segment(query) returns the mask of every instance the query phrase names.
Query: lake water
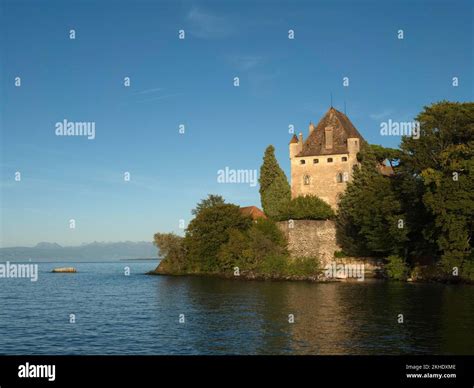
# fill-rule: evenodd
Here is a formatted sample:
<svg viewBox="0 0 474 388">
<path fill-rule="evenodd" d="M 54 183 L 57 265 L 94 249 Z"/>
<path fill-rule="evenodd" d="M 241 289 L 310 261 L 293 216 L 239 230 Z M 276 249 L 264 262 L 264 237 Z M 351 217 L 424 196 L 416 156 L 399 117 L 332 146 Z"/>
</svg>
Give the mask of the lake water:
<svg viewBox="0 0 474 388">
<path fill-rule="evenodd" d="M 0 354 L 474 354 L 474 287 L 433 284 L 414 284 L 373 281 L 346 283 L 328 283 L 240 281 L 208 278 L 149 276 L 143 274 L 157 266 L 155 261 L 122 261 L 102 263 L 43 263 L 39 265 L 39 277 L 37 283 L 26 279 L 0 279 Z M 77 269 L 77 274 L 51 274 L 51 268 L 74 265 Z M 400 313 L 404 316 L 404 324 L 396 322 Z M 123 275 L 125 266 L 130 267 L 130 276 Z M 76 322 L 70 324 L 70 314 L 75 314 Z M 185 323 L 179 323 L 180 314 L 184 314 Z M 290 314 L 294 315 L 294 323 L 288 323 Z"/>
</svg>

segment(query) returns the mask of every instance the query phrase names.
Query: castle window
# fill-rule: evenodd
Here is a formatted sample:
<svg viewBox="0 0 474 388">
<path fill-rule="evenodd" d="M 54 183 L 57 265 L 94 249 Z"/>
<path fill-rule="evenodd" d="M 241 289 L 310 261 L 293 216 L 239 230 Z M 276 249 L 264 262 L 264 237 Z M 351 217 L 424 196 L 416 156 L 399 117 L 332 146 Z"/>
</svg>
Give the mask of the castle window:
<svg viewBox="0 0 474 388">
<path fill-rule="evenodd" d="M 319 163 L 319 159 L 313 159 L 313 164 L 315 164 Z"/>
<path fill-rule="evenodd" d="M 342 157 L 342 161 L 345 162 L 347 162 L 347 157 Z"/>
<path fill-rule="evenodd" d="M 310 176 L 306 175 L 305 175 L 303 179 L 304 181 L 304 185 L 309 185 L 310 183 Z"/>
<path fill-rule="evenodd" d="M 328 158 L 327 161 L 328 163 L 332 163 L 333 162 L 333 158 Z"/>
<path fill-rule="evenodd" d="M 337 183 L 340 183 L 348 181 L 348 174 L 347 172 L 341 173 L 342 172 L 338 173 L 336 177 Z"/>
<path fill-rule="evenodd" d="M 305 164 L 305 160 L 302 160 L 301 159 L 300 164 L 304 165 L 302 164 Z"/>
</svg>

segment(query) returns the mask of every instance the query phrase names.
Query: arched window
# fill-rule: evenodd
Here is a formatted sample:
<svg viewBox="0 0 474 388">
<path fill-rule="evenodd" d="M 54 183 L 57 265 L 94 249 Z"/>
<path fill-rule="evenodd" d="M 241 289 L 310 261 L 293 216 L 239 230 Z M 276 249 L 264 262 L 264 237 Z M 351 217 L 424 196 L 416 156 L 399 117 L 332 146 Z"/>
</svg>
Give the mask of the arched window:
<svg viewBox="0 0 474 388">
<path fill-rule="evenodd" d="M 337 183 L 342 183 L 343 181 L 343 174 L 340 172 L 338 172 L 336 177 Z"/>
<path fill-rule="evenodd" d="M 310 183 L 310 177 L 309 175 L 305 175 L 303 179 L 304 183 L 304 185 L 309 185 Z"/>
</svg>

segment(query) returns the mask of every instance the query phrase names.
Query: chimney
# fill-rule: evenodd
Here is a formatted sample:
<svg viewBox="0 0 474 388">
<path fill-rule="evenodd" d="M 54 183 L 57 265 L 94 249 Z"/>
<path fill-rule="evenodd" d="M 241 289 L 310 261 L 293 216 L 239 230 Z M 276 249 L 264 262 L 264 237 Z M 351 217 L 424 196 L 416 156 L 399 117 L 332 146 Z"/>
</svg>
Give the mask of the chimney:
<svg viewBox="0 0 474 388">
<path fill-rule="evenodd" d="M 310 122 L 309 127 L 309 134 L 310 136 L 313 131 L 314 131 L 315 127 L 312 122 Z"/>
<path fill-rule="evenodd" d="M 299 143 L 302 144 L 303 144 L 303 135 L 301 131 L 299 134 Z"/>
<path fill-rule="evenodd" d="M 325 127 L 325 148 L 328 149 L 332 149 L 333 147 L 333 127 L 329 126 L 327 127 Z"/>
</svg>

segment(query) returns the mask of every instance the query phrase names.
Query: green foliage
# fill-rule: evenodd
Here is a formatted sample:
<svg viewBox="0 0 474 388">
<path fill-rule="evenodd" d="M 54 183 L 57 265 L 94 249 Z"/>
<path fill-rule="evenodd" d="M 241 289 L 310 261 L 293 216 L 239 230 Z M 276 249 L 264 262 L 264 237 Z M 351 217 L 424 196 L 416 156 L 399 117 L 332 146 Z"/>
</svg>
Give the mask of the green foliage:
<svg viewBox="0 0 474 388">
<path fill-rule="evenodd" d="M 463 279 L 468 281 L 472 283 L 474 283 L 474 261 L 473 254 L 471 251 L 471 256 L 469 260 L 464 260 L 463 264 L 461 268 L 459 276 Z"/>
<path fill-rule="evenodd" d="M 219 267 L 223 271 L 228 271 L 237 266 L 239 266 L 243 263 L 247 263 L 252 262 L 252 255 L 249 249 L 249 240 L 247 234 L 239 230 L 233 229 L 229 231 L 229 238 L 227 242 L 222 245 L 218 253 Z"/>
<path fill-rule="evenodd" d="M 295 198 L 290 201 L 285 211 L 282 211 L 280 217 L 277 218 L 280 220 L 290 220 L 288 219 L 297 220 L 303 219 L 310 220 L 326 220 L 334 217 L 334 212 L 330 206 L 327 203 L 316 196 L 309 195 L 305 196 L 300 196 Z"/>
<path fill-rule="evenodd" d="M 341 250 L 342 251 L 335 251 L 334 254 L 334 258 L 343 258 L 350 257 L 350 255 L 345 252 Z"/>
<path fill-rule="evenodd" d="M 374 160 L 379 163 L 383 162 L 388 161 L 391 166 L 395 165 L 398 160 L 400 159 L 401 155 L 401 150 L 389 148 L 378 145 L 371 145 L 364 143 L 362 146 L 362 151 L 359 156 L 359 161 L 363 162 L 365 158 L 371 162 Z"/>
<path fill-rule="evenodd" d="M 172 234 L 155 234 L 155 245 L 160 248 L 160 255 L 163 259 L 156 272 L 180 274 L 185 273 L 230 273 L 236 266 L 243 270 L 258 273 L 260 267 L 273 257 L 278 257 L 285 263 L 289 261 L 286 238 L 272 219 L 261 218 L 254 222 L 251 218 L 242 215 L 239 207 L 231 204 L 226 204 L 222 198 L 217 196 L 210 196 L 205 200 L 201 201 L 196 208 L 195 217 L 190 223 L 183 238 Z M 301 273 L 310 267 L 300 263 L 293 268 L 294 273 Z M 284 263 L 285 270 L 290 268 Z"/>
<path fill-rule="evenodd" d="M 387 261 L 385 269 L 389 278 L 395 280 L 406 280 L 408 273 L 408 267 L 405 261 L 400 257 L 396 255 L 392 255 L 387 257 Z"/>
<path fill-rule="evenodd" d="M 253 270 L 263 262 L 269 255 L 278 255 L 287 256 L 286 244 L 286 240 L 282 233 L 274 222 L 269 219 L 258 219 L 245 233 L 237 230 L 231 230 L 228 242 L 222 246 L 218 254 L 219 260 L 219 267 L 223 270 L 228 270 L 236 266 L 242 269 L 249 270 Z"/>
<path fill-rule="evenodd" d="M 162 264 L 167 267 L 167 269 L 173 272 L 180 273 L 186 270 L 186 254 L 183 243 L 183 238 L 173 233 L 156 233 L 154 236 L 154 245 L 159 248 L 159 256 L 162 260 Z"/>
<path fill-rule="evenodd" d="M 271 218 L 276 220 L 281 219 L 284 215 L 290 201 L 291 196 L 291 192 L 290 187 L 287 181 L 286 176 L 282 175 L 277 175 L 266 191 L 262 195 L 261 199 L 263 208 L 267 216 Z"/>
<path fill-rule="evenodd" d="M 474 226 L 474 103 L 453 103 L 445 101 L 427 107 L 418 115 L 417 119 L 420 123 L 421 133 L 419 139 L 404 137 L 401 147 L 403 152 L 404 168 L 411 177 L 420 181 L 422 186 L 421 204 L 431 218 L 422 228 L 425 235 L 435 242 L 440 256 L 440 264 L 446 274 L 451 275 L 454 267 L 469 267 L 472 262 L 472 241 Z"/>
<path fill-rule="evenodd" d="M 195 209 L 192 209 L 191 213 L 195 216 L 201 212 L 203 210 L 217 205 L 221 205 L 225 204 L 225 201 L 223 197 L 219 195 L 209 194 L 207 198 L 202 200 L 197 204 Z"/>
<path fill-rule="evenodd" d="M 289 259 L 287 256 L 277 255 L 271 255 L 266 257 L 266 258 L 263 262 L 258 265 L 257 272 L 260 274 L 264 274 L 270 276 L 280 276 L 285 275 Z"/>
<path fill-rule="evenodd" d="M 377 161 L 372 150 L 362 151 L 363 155 L 361 167 L 354 170 L 353 181 L 348 184 L 346 192 L 342 195 L 339 204 L 339 211 L 337 219 L 337 238 L 344 251 L 355 256 L 382 256 L 388 254 L 398 254 L 403 252 L 404 243 L 408 240 L 409 227 L 407 226 L 402 204 L 394 189 L 392 178 L 380 174 L 377 168 Z M 382 152 L 381 147 L 377 146 L 378 152 Z"/>
<path fill-rule="evenodd" d="M 298 276 L 317 275 L 320 270 L 317 259 L 312 257 L 308 258 L 309 257 L 302 257 L 300 258 L 295 258 L 290 260 L 288 264 L 286 272 L 291 276 Z"/>
<path fill-rule="evenodd" d="M 354 171 L 353 180 L 341 198 L 337 220 L 337 237 L 344 251 L 357 255 L 402 255 L 412 267 L 419 261 L 428 262 L 441 268 L 447 278 L 453 278 L 453 268 L 465 269 L 459 275 L 469 280 L 473 260 L 472 241 L 474 226 L 474 103 L 455 103 L 444 101 L 425 108 L 416 118 L 420 125 L 420 137 L 403 137 L 400 150 L 386 149 L 382 147 L 365 145 L 358 156 L 362 166 Z M 377 164 L 388 159 L 394 168 L 395 174 L 389 178 L 377 172 Z M 399 219 L 403 220 L 403 229 L 398 228 Z"/>
<path fill-rule="evenodd" d="M 286 256 L 278 255 L 271 255 L 266 257 L 264 261 L 262 261 L 256 270 L 258 274 L 273 277 L 277 276 L 292 277 L 300 277 L 317 276 L 320 271 L 317 259 L 313 258 L 297 258 L 291 259 Z"/>
<path fill-rule="evenodd" d="M 280 217 L 282 211 L 286 208 L 291 196 L 291 189 L 284 172 L 280 167 L 275 157 L 274 148 L 271 144 L 265 151 L 263 162 L 260 171 L 259 182 L 260 186 L 259 190 L 261 199 L 262 208 L 266 215 L 276 219 Z"/>
<path fill-rule="evenodd" d="M 184 244 L 187 254 L 187 260 L 195 271 L 210 272 L 219 271 L 219 261 L 217 256 L 221 246 L 228 242 L 231 230 L 246 231 L 252 224 L 252 220 L 248 217 L 242 215 L 238 206 L 231 204 L 222 204 L 218 203 L 202 209 L 198 212 L 196 216 L 189 224 L 185 234 Z"/>
</svg>

